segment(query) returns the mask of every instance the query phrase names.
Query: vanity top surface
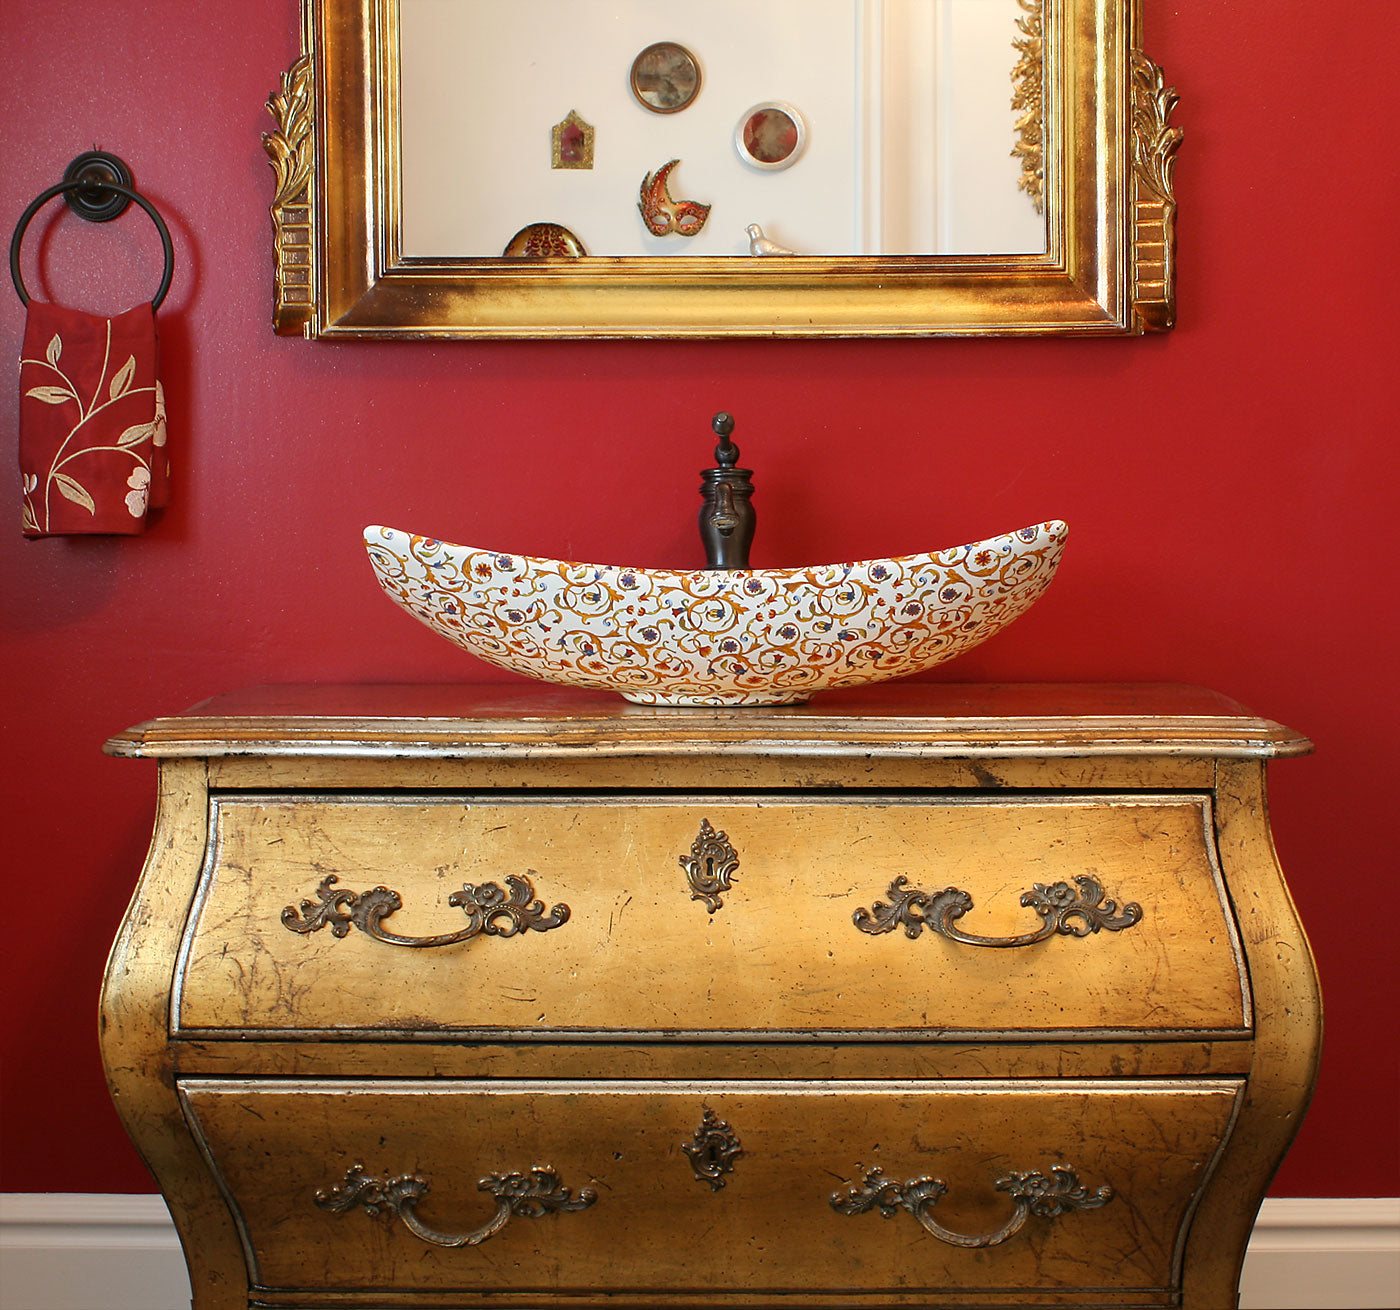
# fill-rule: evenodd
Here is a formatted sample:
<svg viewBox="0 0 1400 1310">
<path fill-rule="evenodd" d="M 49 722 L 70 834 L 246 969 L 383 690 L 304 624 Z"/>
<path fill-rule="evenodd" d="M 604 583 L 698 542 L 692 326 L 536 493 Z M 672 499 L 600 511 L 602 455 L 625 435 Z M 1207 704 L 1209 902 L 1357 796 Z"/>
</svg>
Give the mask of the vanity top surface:
<svg viewBox="0 0 1400 1310">
<path fill-rule="evenodd" d="M 154 758 L 307 752 L 336 755 L 567 755 L 584 751 L 640 755 L 681 745 L 702 753 L 965 754 L 1183 754 L 1229 758 L 1298 756 L 1312 749 L 1307 738 L 1208 689 L 1175 684 L 905 683 L 823 693 L 806 705 L 769 708 L 686 708 L 634 706 L 607 692 L 514 685 L 429 684 L 295 685 L 256 687 L 211 698 L 178 715 L 149 720 L 113 737 L 104 748 L 112 755 Z"/>
</svg>

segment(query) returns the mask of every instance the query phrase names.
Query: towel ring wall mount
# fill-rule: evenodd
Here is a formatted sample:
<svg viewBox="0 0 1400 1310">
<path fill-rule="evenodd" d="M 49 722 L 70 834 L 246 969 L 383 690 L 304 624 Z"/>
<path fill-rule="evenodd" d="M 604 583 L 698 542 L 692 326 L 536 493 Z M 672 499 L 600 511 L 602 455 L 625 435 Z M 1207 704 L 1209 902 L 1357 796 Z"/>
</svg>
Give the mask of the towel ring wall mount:
<svg viewBox="0 0 1400 1310">
<path fill-rule="evenodd" d="M 65 171 L 63 181 L 41 192 L 24 211 L 16 226 L 10 246 L 10 269 L 12 280 L 22 303 L 28 305 L 30 298 L 25 288 L 20 270 L 20 255 L 23 238 L 29 222 L 43 205 L 58 195 L 63 195 L 67 204 L 79 217 L 92 222 L 107 222 L 119 216 L 133 201 L 146 212 L 155 225 L 162 241 L 164 260 L 163 276 L 152 302 L 153 308 L 158 308 L 167 295 L 173 276 L 173 246 L 167 226 L 151 202 L 133 188 L 131 170 L 121 159 L 106 152 L 93 150 L 76 157 Z"/>
</svg>

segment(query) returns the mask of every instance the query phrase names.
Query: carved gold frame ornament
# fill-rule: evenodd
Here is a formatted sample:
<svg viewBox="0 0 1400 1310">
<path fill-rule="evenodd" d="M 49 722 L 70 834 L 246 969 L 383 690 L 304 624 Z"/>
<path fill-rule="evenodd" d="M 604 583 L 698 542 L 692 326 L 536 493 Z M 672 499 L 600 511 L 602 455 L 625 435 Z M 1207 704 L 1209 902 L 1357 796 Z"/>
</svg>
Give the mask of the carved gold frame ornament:
<svg viewBox="0 0 1400 1310">
<path fill-rule="evenodd" d="M 276 331 L 313 338 L 828 337 L 1011 334 L 1122 335 L 1169 329 L 1175 322 L 1175 230 L 1174 159 L 1183 132 L 1169 122 L 1177 97 L 1141 48 L 1141 0 L 1022 0 L 1021 61 L 1013 78 L 1023 187 L 1045 207 L 1048 246 L 1044 254 L 971 256 L 588 257 L 571 259 L 411 258 L 402 254 L 398 122 L 398 0 L 302 0 L 303 52 L 267 105 L 278 126 L 263 139 L 278 181 L 273 205 Z"/>
<path fill-rule="evenodd" d="M 1016 23 L 1020 34 L 1013 43 L 1019 57 L 1012 74 L 1013 87 L 1012 108 L 1020 114 L 1015 125 L 1017 141 L 1011 153 L 1021 161 L 1022 174 L 1018 187 L 1029 195 L 1038 214 L 1044 214 L 1044 148 L 1045 110 L 1044 87 L 1045 60 L 1043 23 L 1046 0 L 1018 0 L 1023 13 Z"/>
</svg>

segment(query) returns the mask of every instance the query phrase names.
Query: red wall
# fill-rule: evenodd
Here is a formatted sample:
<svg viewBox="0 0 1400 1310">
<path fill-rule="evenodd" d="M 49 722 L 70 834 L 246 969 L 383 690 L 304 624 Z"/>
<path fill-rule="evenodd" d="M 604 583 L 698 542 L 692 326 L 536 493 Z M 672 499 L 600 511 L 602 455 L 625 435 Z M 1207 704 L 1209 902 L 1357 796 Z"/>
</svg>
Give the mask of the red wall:
<svg viewBox="0 0 1400 1310">
<path fill-rule="evenodd" d="M 190 5 L 186 0 L 53 0 L 4 4 L 0 24 L 1 215 L 8 221 L 94 142 L 124 156 L 173 229 L 179 272 L 161 320 L 177 480 L 175 504 L 146 539 L 20 540 L 17 477 L 9 479 L 14 527 L 1 534 L 5 839 L 4 1172 L 0 1190 L 149 1191 L 152 1186 L 107 1103 L 95 1042 L 95 1005 L 104 957 L 142 862 L 152 816 L 154 767 L 101 756 L 107 734 L 225 689 L 270 680 L 490 680 L 491 671 L 452 651 L 380 596 L 358 544 L 361 525 L 376 521 L 512 551 L 665 564 L 697 563 L 695 472 L 709 460 L 709 415 L 728 407 L 759 486 L 758 565 L 947 546 L 1057 515 L 1072 523 L 1071 546 L 1052 592 L 1009 632 L 952 667 L 950 678 L 1168 680 L 1207 683 L 1315 737 L 1318 754 L 1274 767 L 1275 837 L 1319 959 L 1330 1014 L 1323 1077 L 1312 1114 L 1274 1189 L 1280 1195 L 1365 1195 L 1394 1189 L 1393 1170 L 1376 1166 L 1395 1129 L 1395 845 L 1385 805 L 1393 796 L 1396 655 L 1393 259 L 1397 194 L 1391 99 L 1377 70 L 1398 33 L 1390 3 L 1147 1 L 1149 50 L 1181 90 L 1181 328 L 1146 340 L 1004 342 L 311 344 L 270 334 L 269 172 L 258 143 L 265 99 L 297 52 L 295 0 Z M 97 229 L 53 207 L 32 225 L 25 258 L 31 289 L 84 308 L 118 310 L 154 287 L 158 250 L 139 213 Z M 0 340 L 15 359 L 23 322 L 18 300 L 0 293 Z M 14 400 L 3 425 L 12 462 Z"/>
</svg>

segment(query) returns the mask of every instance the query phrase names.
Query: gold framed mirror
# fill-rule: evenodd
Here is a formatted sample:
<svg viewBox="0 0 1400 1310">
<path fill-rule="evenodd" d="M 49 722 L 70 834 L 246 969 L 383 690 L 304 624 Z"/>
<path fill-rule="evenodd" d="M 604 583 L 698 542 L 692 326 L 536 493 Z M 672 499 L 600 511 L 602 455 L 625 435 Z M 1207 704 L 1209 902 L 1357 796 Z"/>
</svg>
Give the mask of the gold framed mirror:
<svg viewBox="0 0 1400 1310">
<path fill-rule="evenodd" d="M 274 168 L 275 330 L 317 338 L 821 337 L 1046 334 L 1126 335 L 1171 328 L 1175 314 L 1173 166 L 1182 131 L 1170 122 L 1177 96 L 1141 49 L 1141 0 L 998 0 L 1016 9 L 1004 96 L 1011 117 L 1003 128 L 1024 205 L 1036 204 L 1035 240 L 986 254 L 960 247 L 935 254 L 895 253 L 855 238 L 856 253 L 791 253 L 810 248 L 754 223 L 773 192 L 746 192 L 703 164 L 711 133 L 701 110 L 720 118 L 729 156 L 736 117 L 723 101 L 724 59 L 711 51 L 693 107 L 674 115 L 647 114 L 627 88 L 632 54 L 618 72 L 572 50 L 567 66 L 527 83 L 505 52 L 465 25 L 484 12 L 521 14 L 515 0 L 302 0 L 303 52 L 267 105 L 277 124 L 263 139 Z M 589 164 L 554 176 L 601 198 L 613 219 L 636 227 L 641 253 L 581 236 L 582 256 L 563 256 L 558 242 L 529 247 L 531 258 L 505 257 L 505 238 L 523 227 L 507 210 L 549 165 L 551 131 L 557 169 L 559 128 L 587 120 Z M 888 103 L 860 34 L 885 32 L 897 11 L 928 27 L 930 7 L 974 0 L 829 0 L 832 13 L 856 16 L 826 41 L 850 64 L 868 102 Z M 640 227 L 636 178 L 666 179 L 677 140 L 685 140 L 688 159 L 665 184 L 679 196 L 711 179 L 715 192 L 686 198 L 717 203 L 702 240 L 647 236 Z M 832 108 L 813 90 L 797 108 L 812 130 L 799 167 L 769 175 L 749 168 L 743 184 L 774 187 L 804 173 L 820 188 L 823 151 L 862 111 L 839 89 Z M 512 76 L 509 116 L 535 113 L 541 120 L 505 163 L 461 163 L 469 144 L 509 142 L 507 130 L 479 118 L 481 96 L 494 101 L 492 68 Z M 502 199 L 501 244 L 483 254 L 484 238 L 441 236 L 494 198 Z M 674 134 L 645 139 L 654 153 L 643 158 L 638 129 L 605 99 L 617 90 L 638 114 Z M 568 12 L 586 28 L 591 14 L 613 23 L 627 5 L 582 0 Z M 739 112 L 760 101 L 793 99 L 751 79 L 735 88 Z M 569 103 L 566 74 L 591 77 L 599 105 Z M 742 0 L 753 14 L 772 4 L 774 32 L 793 28 L 782 5 L 814 0 Z M 526 217 L 567 233 L 574 219 L 543 211 Z M 703 40 L 667 30 L 700 60 L 708 58 Z M 856 173 L 872 171 L 858 140 L 850 153 Z M 918 166 L 920 116 L 915 114 L 910 158 Z M 913 77 L 934 84 L 921 53 Z M 559 87 L 558 94 L 527 94 L 530 86 Z M 600 165 L 611 159 L 625 174 L 608 175 Z M 424 100 L 437 77 L 440 101 Z M 600 169 L 591 172 L 595 130 Z M 886 126 L 912 116 L 886 113 Z M 474 102 L 462 88 L 485 88 Z"/>
</svg>

